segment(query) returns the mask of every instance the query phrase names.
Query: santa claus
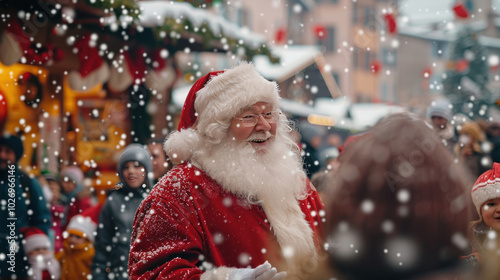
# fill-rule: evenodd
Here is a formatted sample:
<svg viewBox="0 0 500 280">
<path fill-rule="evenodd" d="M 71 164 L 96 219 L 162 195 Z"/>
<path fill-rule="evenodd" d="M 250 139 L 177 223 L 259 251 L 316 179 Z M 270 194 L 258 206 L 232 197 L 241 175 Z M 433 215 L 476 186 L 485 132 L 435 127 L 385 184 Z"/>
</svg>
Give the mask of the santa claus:
<svg viewBox="0 0 500 280">
<path fill-rule="evenodd" d="M 131 279 L 284 279 L 287 272 L 297 276 L 301 269 L 307 269 L 320 252 L 322 245 L 323 206 L 303 170 L 298 149 L 290 134 L 291 128 L 287 119 L 279 110 L 279 92 L 276 83 L 265 80 L 250 63 L 243 62 L 234 68 L 224 71 L 211 72 L 197 81 L 192 87 L 184 104 L 178 131 L 171 133 L 164 144 L 164 149 L 172 160 L 178 164 L 161 179 L 136 212 L 129 262 L 129 272 Z"/>
</svg>

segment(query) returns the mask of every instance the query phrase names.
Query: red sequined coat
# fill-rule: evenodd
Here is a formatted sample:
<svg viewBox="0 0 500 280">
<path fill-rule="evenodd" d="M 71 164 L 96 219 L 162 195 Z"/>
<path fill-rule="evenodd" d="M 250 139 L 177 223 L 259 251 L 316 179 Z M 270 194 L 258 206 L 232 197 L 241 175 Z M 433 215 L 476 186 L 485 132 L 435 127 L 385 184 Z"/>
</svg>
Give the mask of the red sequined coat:
<svg viewBox="0 0 500 280">
<path fill-rule="evenodd" d="M 247 203 L 225 190 L 202 171 L 189 164 L 182 164 L 173 169 L 156 185 L 151 193 L 142 203 L 136 212 L 129 261 L 129 271 L 130 279 L 199 279 L 204 270 L 223 266 L 240 268 L 250 266 L 254 268 L 267 260 L 279 270 L 285 263 L 277 240 L 262 208 L 257 205 Z M 320 241 L 323 237 L 322 218 L 323 206 L 316 191 L 308 182 L 310 188 L 308 197 L 300 202 L 300 206 L 315 235 L 314 239 L 318 248 Z"/>
</svg>

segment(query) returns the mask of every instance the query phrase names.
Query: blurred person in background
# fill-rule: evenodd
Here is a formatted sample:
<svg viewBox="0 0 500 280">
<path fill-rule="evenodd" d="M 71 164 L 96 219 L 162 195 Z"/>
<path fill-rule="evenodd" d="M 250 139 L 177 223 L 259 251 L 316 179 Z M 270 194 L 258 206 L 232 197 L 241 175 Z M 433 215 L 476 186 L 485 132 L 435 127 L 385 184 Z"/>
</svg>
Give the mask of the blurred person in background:
<svg viewBox="0 0 500 280">
<path fill-rule="evenodd" d="M 489 122 L 487 122 L 486 131 L 486 135 L 488 140 L 492 145 L 490 155 L 493 162 L 500 162 L 500 116 L 495 115 L 491 117 Z"/>
<path fill-rule="evenodd" d="M 164 139 L 159 138 L 155 138 L 150 140 L 147 145 L 148 149 L 151 156 L 152 168 L 154 177 L 153 184 L 156 184 L 171 168 L 172 170 L 173 165 L 171 161 L 166 154 L 163 148 Z"/>
<path fill-rule="evenodd" d="M 30 270 L 28 274 L 30 276 L 30 280 L 59 280 L 61 276 L 61 267 L 54 256 L 54 252 L 52 249 L 52 245 L 48 236 L 43 231 L 36 227 L 30 226 L 21 229 L 24 235 L 24 250 L 30 264 Z"/>
<path fill-rule="evenodd" d="M 300 141 L 301 143 L 301 154 L 303 161 L 303 167 L 309 179 L 311 178 L 314 173 L 318 172 L 321 168 L 322 161 L 320 160 L 319 150 L 322 144 L 323 138 L 325 134 L 323 128 L 305 121 L 299 124 L 299 130 L 301 137 Z"/>
<path fill-rule="evenodd" d="M 48 236 L 42 231 L 36 227 L 30 226 L 21 229 L 24 235 L 24 250 L 30 264 L 30 280 L 59 280 L 61 275 L 60 266 L 54 255 L 51 242 Z"/>
<path fill-rule="evenodd" d="M 371 279 L 399 280 L 408 279 L 471 279 L 468 271 L 462 271 L 461 256 L 470 249 L 467 237 L 467 227 L 470 213 L 465 175 L 460 165 L 453 163 L 453 157 L 441 143 L 434 131 L 421 119 L 414 115 L 396 114 L 379 123 L 368 133 L 354 141 L 346 147 L 340 158 L 341 163 L 337 173 L 332 173 L 326 202 L 327 222 L 326 230 L 329 256 L 310 279 L 328 279 L 332 277 L 354 280 Z"/>
<path fill-rule="evenodd" d="M 28 208 L 25 201 L 19 179 L 19 174 L 18 161 L 23 155 L 24 150 L 22 141 L 19 137 L 9 134 L 0 135 L 0 200 L 7 202 L 0 207 L 0 218 L 4 226 L 0 227 L 0 253 L 5 255 L 5 259 L 0 262 L 0 280 L 19 279 L 28 279 L 28 273 L 29 264 L 26 257 L 20 229 L 28 226 Z M 9 218 L 15 218 L 15 220 L 9 221 Z"/>
<path fill-rule="evenodd" d="M 79 214 L 91 206 L 91 199 L 89 190 L 85 188 L 84 183 L 84 175 L 82 170 L 77 166 L 66 166 L 61 170 L 60 175 L 60 182 L 62 189 L 61 196 L 61 200 L 66 208 L 62 223 L 62 229 L 65 230 L 69 222 L 74 216 Z"/>
<path fill-rule="evenodd" d="M 133 228 L 134 215 L 141 202 L 147 195 L 153 186 L 152 181 L 152 168 L 150 156 L 147 150 L 138 144 L 130 144 L 123 151 L 116 166 L 120 181 L 115 190 L 109 193 L 106 201 L 100 210 L 96 239 L 95 240 L 95 255 L 92 264 L 92 280 L 111 279 L 128 279 L 128 263 L 130 247 L 130 240 Z"/>
<path fill-rule="evenodd" d="M 457 142 L 457 137 L 454 126 L 450 123 L 453 116 L 452 110 L 452 106 L 447 99 L 442 98 L 434 101 L 429 105 L 427 112 L 427 116 L 431 122 L 437 134 L 441 140 L 448 150 L 453 153 L 454 146 Z"/>
<path fill-rule="evenodd" d="M 486 171 L 490 169 L 492 165 L 492 162 L 489 154 L 483 151 L 483 144 L 486 140 L 486 136 L 478 123 L 470 121 L 461 125 L 458 134 L 458 142 L 455 144 L 454 151 L 457 158 L 467 169 L 470 173 L 472 178 L 476 178 Z"/>
<path fill-rule="evenodd" d="M 94 244 L 93 243 L 95 239 L 95 233 L 97 225 L 95 220 L 85 214 L 85 210 L 82 215 L 77 215 L 73 217 L 68 225 L 65 235 L 63 249 L 55 255 L 60 264 L 61 268 L 61 280 L 84 279 L 90 279 L 92 262 L 95 252 Z"/>
<path fill-rule="evenodd" d="M 53 245 L 53 249 L 56 253 L 62 249 L 63 241 L 63 237 L 62 235 L 63 231 L 62 224 L 63 218 L 65 214 L 65 209 L 66 209 L 61 200 L 61 185 L 60 185 L 56 175 L 52 174 L 45 174 L 40 176 L 39 180 L 43 187 L 45 196 L 49 210 L 50 210 L 52 223 L 49 232 L 49 236 L 51 239 Z"/>
</svg>

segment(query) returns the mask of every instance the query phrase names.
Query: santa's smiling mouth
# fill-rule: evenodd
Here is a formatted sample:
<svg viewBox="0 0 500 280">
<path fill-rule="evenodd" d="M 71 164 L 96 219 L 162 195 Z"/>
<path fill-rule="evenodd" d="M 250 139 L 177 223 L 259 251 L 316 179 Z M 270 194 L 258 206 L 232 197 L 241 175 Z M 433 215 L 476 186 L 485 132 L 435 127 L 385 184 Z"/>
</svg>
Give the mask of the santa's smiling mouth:
<svg viewBox="0 0 500 280">
<path fill-rule="evenodd" d="M 249 140 L 249 142 L 254 143 L 263 143 L 267 141 L 269 139 L 251 139 L 253 140 Z"/>
</svg>

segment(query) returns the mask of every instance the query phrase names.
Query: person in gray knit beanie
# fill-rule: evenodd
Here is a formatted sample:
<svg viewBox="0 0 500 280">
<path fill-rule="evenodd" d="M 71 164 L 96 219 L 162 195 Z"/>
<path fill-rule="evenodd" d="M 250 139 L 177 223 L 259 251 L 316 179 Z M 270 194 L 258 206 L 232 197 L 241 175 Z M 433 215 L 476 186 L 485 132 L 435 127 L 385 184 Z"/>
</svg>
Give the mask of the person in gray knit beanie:
<svg viewBox="0 0 500 280">
<path fill-rule="evenodd" d="M 133 227 L 134 215 L 142 200 L 148 195 L 152 186 L 152 165 L 149 152 L 142 145 L 136 144 L 131 144 L 124 149 L 117 164 L 117 170 L 120 180 L 120 184 L 114 190 L 110 192 L 100 214 L 95 241 L 95 254 L 92 266 L 92 279 L 128 279 L 128 263 L 130 240 Z M 111 250 L 108 249 L 111 243 Z"/>
</svg>

